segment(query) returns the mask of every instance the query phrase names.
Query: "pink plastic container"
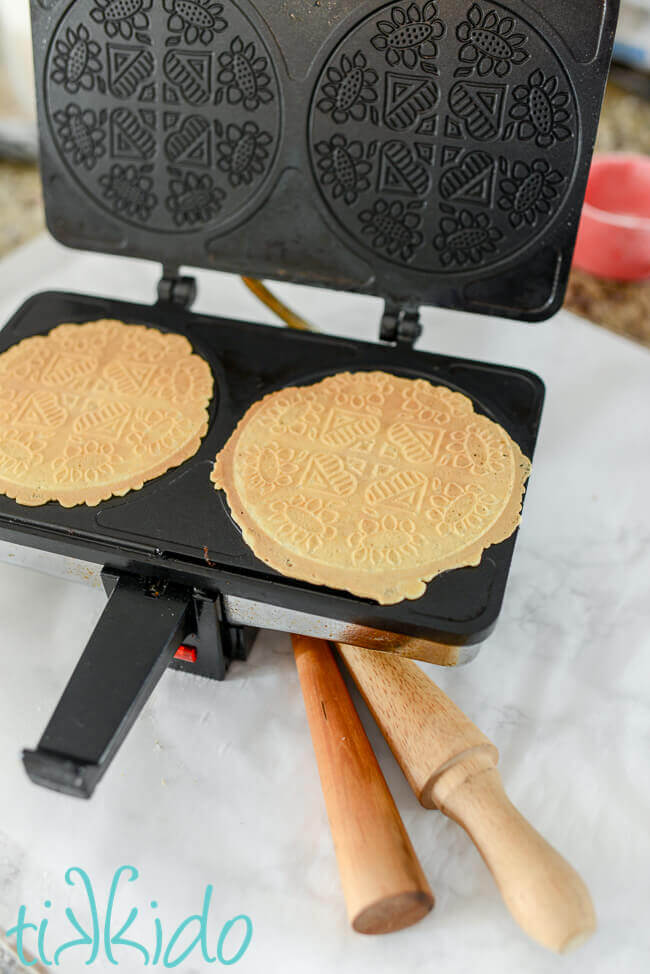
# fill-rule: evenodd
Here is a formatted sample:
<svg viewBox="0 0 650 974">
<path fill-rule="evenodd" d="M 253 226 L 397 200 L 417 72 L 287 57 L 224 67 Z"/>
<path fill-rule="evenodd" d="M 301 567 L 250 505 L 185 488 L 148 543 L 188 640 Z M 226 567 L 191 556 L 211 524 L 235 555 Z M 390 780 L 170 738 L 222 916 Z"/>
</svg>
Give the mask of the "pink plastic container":
<svg viewBox="0 0 650 974">
<path fill-rule="evenodd" d="M 598 276 L 621 280 L 638 280 L 650 277 L 650 157 L 624 153 L 595 155 L 591 167 L 574 256 L 574 265 Z"/>
</svg>

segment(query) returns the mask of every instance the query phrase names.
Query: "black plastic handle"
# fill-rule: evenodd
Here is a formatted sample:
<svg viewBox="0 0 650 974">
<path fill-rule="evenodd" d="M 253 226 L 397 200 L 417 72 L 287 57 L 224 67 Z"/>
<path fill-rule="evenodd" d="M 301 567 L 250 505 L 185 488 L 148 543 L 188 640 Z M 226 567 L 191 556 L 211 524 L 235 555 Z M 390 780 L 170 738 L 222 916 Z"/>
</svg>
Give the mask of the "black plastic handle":
<svg viewBox="0 0 650 974">
<path fill-rule="evenodd" d="M 89 798 L 173 657 L 180 644 L 193 626 L 193 599 L 191 590 L 179 586 L 151 584 L 140 578 L 120 575 L 103 613 L 40 741 L 37 750 L 24 750 L 23 761 L 28 775 L 35 783 L 72 796 Z"/>
</svg>

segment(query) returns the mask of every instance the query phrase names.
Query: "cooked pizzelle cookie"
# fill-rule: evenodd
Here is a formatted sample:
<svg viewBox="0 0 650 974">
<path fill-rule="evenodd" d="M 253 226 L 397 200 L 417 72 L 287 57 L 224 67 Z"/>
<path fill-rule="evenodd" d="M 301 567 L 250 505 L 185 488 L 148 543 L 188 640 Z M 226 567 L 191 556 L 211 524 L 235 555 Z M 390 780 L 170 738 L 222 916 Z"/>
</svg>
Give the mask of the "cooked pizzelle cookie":
<svg viewBox="0 0 650 974">
<path fill-rule="evenodd" d="M 37 506 L 54 500 L 67 507 L 83 504 L 93 506 L 115 495 L 122 496 L 194 456 L 208 427 L 208 408 L 213 392 L 213 378 L 208 364 L 195 353 L 186 337 L 108 319 L 84 324 L 61 324 L 48 334 L 25 339 L 0 355 L 0 491 L 24 505 Z"/>
<path fill-rule="evenodd" d="M 340 589 L 387 604 L 422 596 L 427 582 L 444 570 L 478 564 L 485 548 L 508 538 L 519 524 L 523 490 L 531 465 L 502 427 L 475 412 L 470 399 L 445 387 L 380 372 L 339 373 L 311 386 L 291 387 L 272 393 L 249 408 L 216 461 L 212 476 L 215 486 L 225 490 L 231 512 L 249 546 L 260 559 L 284 575 Z"/>
</svg>

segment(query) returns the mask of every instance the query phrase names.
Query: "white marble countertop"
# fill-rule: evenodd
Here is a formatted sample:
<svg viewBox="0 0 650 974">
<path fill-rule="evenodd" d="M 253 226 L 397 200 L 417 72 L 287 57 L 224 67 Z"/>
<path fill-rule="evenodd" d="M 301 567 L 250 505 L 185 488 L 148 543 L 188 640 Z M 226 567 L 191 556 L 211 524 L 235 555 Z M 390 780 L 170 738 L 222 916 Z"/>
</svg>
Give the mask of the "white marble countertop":
<svg viewBox="0 0 650 974">
<path fill-rule="evenodd" d="M 435 911 L 415 928 L 383 938 L 364 938 L 349 931 L 289 640 L 281 634 L 262 633 L 248 663 L 233 665 L 226 683 L 217 684 L 173 672 L 166 674 L 91 802 L 84 803 L 37 788 L 25 778 L 19 749 L 35 746 L 105 601 L 100 591 L 10 565 L 0 566 L 0 927 L 14 924 L 20 903 L 39 922 L 49 896 L 51 941 L 55 946 L 70 938 L 63 908 L 84 902 L 63 880 L 66 868 L 85 867 L 102 902 L 115 869 L 128 863 L 141 872 L 119 908 L 140 907 L 134 937 L 153 945 L 152 898 L 167 931 L 201 908 L 205 885 L 214 885 L 211 931 L 238 913 L 249 914 L 255 926 L 251 946 L 235 969 L 244 972 L 460 972 L 647 972 L 650 959 L 650 534 L 648 511 L 650 472 L 650 358 L 646 351 L 563 312 L 546 324 L 531 326 L 428 310 L 421 348 L 532 368 L 546 380 L 549 397 L 501 621 L 475 662 L 454 672 L 424 667 L 500 748 L 502 777 L 514 802 L 581 872 L 592 891 L 600 922 L 599 933 L 576 954 L 558 960 L 527 940 L 506 913 L 488 872 L 463 831 L 442 816 L 420 808 L 366 712 L 360 708 L 390 785 L 437 899 Z M 0 264 L 0 321 L 36 290 L 56 287 L 151 301 L 158 272 L 154 265 L 69 252 L 43 237 Z M 279 291 L 324 330 L 374 339 L 381 305 L 370 299 L 282 286 Z M 273 322 L 236 278 L 200 273 L 199 310 Z M 87 952 L 62 956 L 62 974 L 81 972 Z M 138 955 L 124 947 L 119 968 L 131 974 L 143 967 Z M 186 974 L 218 969 L 193 955 L 180 969 Z M 93 969 L 114 969 L 100 956 Z"/>
</svg>

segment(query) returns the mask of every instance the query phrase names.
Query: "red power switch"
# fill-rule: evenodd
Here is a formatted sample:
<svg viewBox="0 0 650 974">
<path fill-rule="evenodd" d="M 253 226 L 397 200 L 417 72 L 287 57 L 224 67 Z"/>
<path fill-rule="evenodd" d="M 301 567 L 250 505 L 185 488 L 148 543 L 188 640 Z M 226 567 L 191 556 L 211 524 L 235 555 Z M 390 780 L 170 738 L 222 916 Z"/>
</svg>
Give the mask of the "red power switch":
<svg viewBox="0 0 650 974">
<path fill-rule="evenodd" d="M 196 648 L 184 645 L 181 645 L 175 654 L 174 658 L 180 661 L 193 664 L 197 662 L 198 654 Z"/>
</svg>

